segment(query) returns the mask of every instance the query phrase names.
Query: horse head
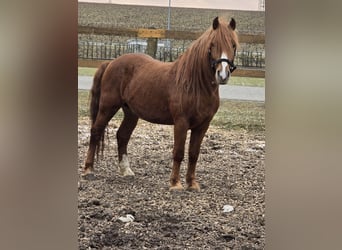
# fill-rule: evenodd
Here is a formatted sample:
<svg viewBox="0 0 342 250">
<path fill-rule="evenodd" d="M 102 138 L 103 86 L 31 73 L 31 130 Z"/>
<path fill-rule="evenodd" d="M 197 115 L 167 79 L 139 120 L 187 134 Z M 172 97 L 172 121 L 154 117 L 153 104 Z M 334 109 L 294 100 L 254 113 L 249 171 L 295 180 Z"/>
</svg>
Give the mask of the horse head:
<svg viewBox="0 0 342 250">
<path fill-rule="evenodd" d="M 216 84 L 226 84 L 228 81 L 231 74 L 236 68 L 234 64 L 234 59 L 236 55 L 236 50 L 238 45 L 238 41 L 236 31 L 235 33 L 236 24 L 235 20 L 232 18 L 229 23 L 219 20 L 217 16 L 213 21 L 212 28 L 210 36 L 211 38 L 210 45 L 208 49 L 208 54 L 210 66 L 215 74 L 215 78 Z"/>
</svg>

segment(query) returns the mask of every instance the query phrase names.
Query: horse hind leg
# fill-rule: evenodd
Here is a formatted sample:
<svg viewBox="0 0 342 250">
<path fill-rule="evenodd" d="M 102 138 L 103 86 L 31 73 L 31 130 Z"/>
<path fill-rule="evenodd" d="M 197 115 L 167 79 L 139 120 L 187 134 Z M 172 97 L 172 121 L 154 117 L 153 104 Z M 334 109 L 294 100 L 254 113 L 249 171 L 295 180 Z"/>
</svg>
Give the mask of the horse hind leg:
<svg viewBox="0 0 342 250">
<path fill-rule="evenodd" d="M 100 107 L 100 109 L 95 121 L 92 126 L 91 129 L 90 141 L 86 159 L 85 166 L 83 170 L 83 175 L 86 176 L 93 173 L 94 169 L 93 164 L 94 166 L 94 160 L 96 151 L 99 149 L 100 144 L 100 140 L 101 140 L 104 133 L 104 131 L 108 123 L 111 119 L 116 113 L 119 109 L 121 107 L 112 108 L 114 107 Z"/>
<path fill-rule="evenodd" d="M 129 160 L 127 154 L 127 146 L 131 136 L 137 124 L 139 118 L 126 106 L 123 107 L 124 114 L 124 118 L 117 132 L 118 153 L 119 163 L 119 171 L 122 176 L 134 176 L 134 172 L 131 170 Z"/>
</svg>

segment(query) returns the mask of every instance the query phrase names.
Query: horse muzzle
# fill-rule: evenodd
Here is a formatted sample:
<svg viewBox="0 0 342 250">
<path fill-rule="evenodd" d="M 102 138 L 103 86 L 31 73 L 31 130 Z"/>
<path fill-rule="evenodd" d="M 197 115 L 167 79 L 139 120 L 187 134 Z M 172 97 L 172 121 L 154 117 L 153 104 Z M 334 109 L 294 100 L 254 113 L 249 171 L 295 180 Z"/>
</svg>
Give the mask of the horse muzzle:
<svg viewBox="0 0 342 250">
<path fill-rule="evenodd" d="M 221 58 L 217 60 L 211 60 L 211 66 L 212 68 L 215 72 L 215 79 L 217 84 L 227 84 L 228 81 L 231 74 L 236 68 L 236 67 L 233 62 L 225 58 Z M 225 65 L 219 69 L 217 69 L 217 65 L 222 63 L 226 64 Z"/>
<path fill-rule="evenodd" d="M 217 84 L 223 85 L 227 84 L 230 77 L 231 73 L 230 71 L 221 72 L 218 70 L 217 70 L 215 75 L 215 79 Z"/>
<path fill-rule="evenodd" d="M 216 83 L 219 84 L 223 85 L 228 83 L 229 77 L 230 77 L 230 73 L 228 71 L 225 77 L 222 77 L 218 71 L 215 76 Z"/>
</svg>

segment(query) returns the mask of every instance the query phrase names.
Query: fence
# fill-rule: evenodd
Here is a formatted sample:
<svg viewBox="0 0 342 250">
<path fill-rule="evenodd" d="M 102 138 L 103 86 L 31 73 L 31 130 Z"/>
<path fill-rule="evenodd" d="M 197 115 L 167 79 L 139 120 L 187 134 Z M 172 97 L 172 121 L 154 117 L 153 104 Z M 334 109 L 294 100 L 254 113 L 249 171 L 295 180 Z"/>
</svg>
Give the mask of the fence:
<svg viewBox="0 0 342 250">
<path fill-rule="evenodd" d="M 78 59 L 107 60 L 111 60 L 121 55 L 128 53 L 147 53 L 148 55 L 147 45 L 141 44 L 117 43 L 103 43 L 87 41 L 79 41 L 78 46 Z M 158 46 L 154 57 L 159 60 L 166 62 L 172 61 L 184 52 L 187 49 L 183 47 L 170 48 L 165 46 Z"/>
<path fill-rule="evenodd" d="M 136 29 L 114 28 L 103 28 L 83 26 L 79 26 L 79 34 L 94 34 L 101 35 L 122 36 L 135 37 L 135 39 L 130 39 L 125 43 L 108 43 L 88 41 L 78 41 L 78 50 L 79 66 L 97 67 L 102 61 L 111 60 L 121 55 L 128 53 L 146 53 L 161 61 L 172 61 L 186 50 L 186 46 L 180 46 L 170 47 L 168 39 L 183 40 L 195 40 L 202 34 L 198 32 L 171 31 L 159 29 Z M 239 68 L 234 73 L 235 76 L 265 77 L 265 51 L 259 51 L 243 50 L 238 51 L 234 62 Z M 240 43 L 259 44 L 264 44 L 265 40 L 264 35 L 259 35 L 239 34 L 239 39 Z"/>
</svg>

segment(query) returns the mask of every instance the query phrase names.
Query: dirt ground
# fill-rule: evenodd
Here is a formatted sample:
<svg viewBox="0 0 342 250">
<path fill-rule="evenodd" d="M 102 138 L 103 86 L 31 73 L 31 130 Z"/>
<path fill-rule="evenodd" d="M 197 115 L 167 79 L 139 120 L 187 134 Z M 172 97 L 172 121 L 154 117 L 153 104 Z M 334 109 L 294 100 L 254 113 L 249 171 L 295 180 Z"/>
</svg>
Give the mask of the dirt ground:
<svg viewBox="0 0 342 250">
<path fill-rule="evenodd" d="M 95 177 L 90 180 L 82 179 L 81 174 L 89 141 L 89 124 L 87 120 L 80 120 L 78 127 L 78 150 L 79 156 L 78 169 L 79 175 L 78 192 L 78 240 L 80 249 L 264 249 L 265 245 L 265 137 L 264 132 L 245 132 L 241 130 L 229 131 L 213 127 L 209 128 L 202 145 L 196 173 L 201 188 L 200 192 L 181 191 L 169 192 L 169 178 L 171 171 L 173 139 L 173 126 L 154 125 L 140 120 L 128 146 L 128 152 L 132 168 L 135 173 L 135 177 L 120 177 L 117 168 L 118 163 L 115 133 L 119 124 L 115 121 L 111 122 L 105 139 L 106 147 L 103 158 L 95 164 Z M 134 218 L 132 222 L 121 222 L 118 218 L 131 214 Z M 183 185 L 186 169 L 187 155 L 181 169 Z M 235 209 L 230 212 L 224 212 L 224 205 L 230 205 Z"/>
</svg>

